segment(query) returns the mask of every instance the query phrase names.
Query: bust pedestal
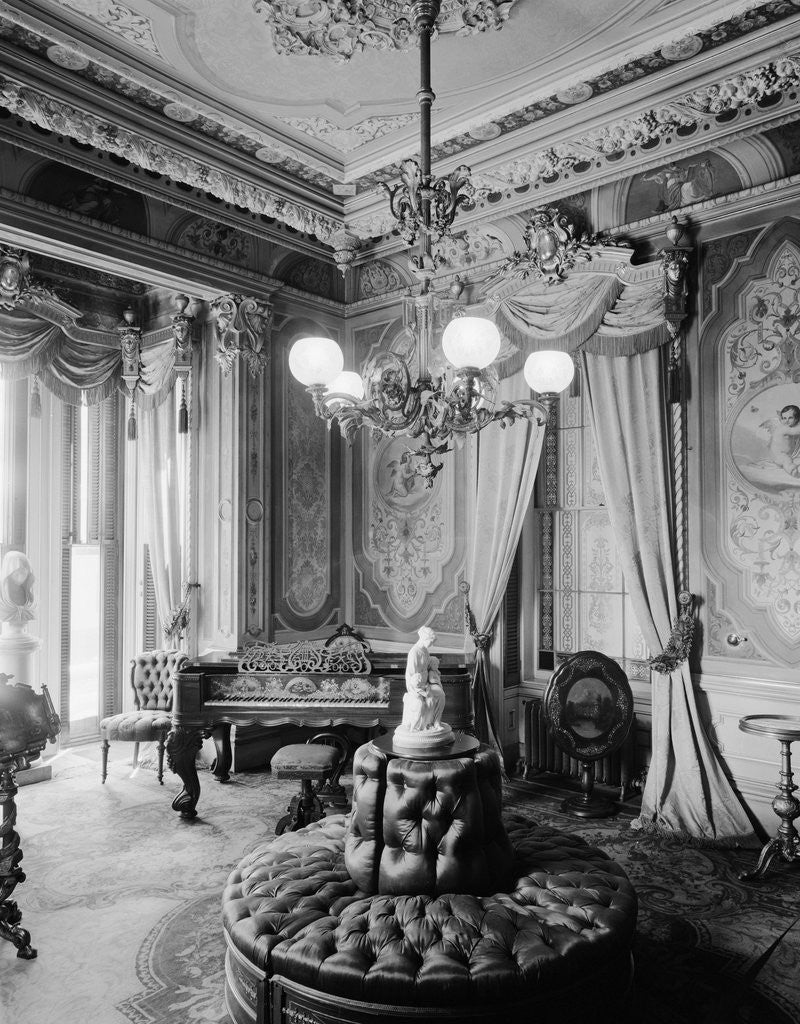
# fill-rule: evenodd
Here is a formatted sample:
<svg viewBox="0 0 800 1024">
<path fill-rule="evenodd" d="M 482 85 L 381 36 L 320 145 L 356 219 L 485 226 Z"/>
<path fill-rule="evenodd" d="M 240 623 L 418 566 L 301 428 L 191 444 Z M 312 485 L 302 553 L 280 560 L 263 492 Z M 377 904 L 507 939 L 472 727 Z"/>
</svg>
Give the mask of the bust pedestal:
<svg viewBox="0 0 800 1024">
<path fill-rule="evenodd" d="M 354 758 L 352 811 L 345 840 L 345 863 L 350 877 L 365 893 L 429 895 L 464 893 L 479 895 L 501 891 L 510 883 L 513 854 L 501 817 L 502 797 L 501 765 L 495 752 L 470 736 L 457 736 L 446 752 L 408 755 L 394 746 L 394 737 L 385 736 L 359 747 Z"/>
<path fill-rule="evenodd" d="M 4 622 L 0 634 L 0 673 L 12 676 L 15 684 L 24 683 L 31 686 L 36 686 L 38 682 L 34 667 L 34 657 L 43 643 L 40 638 L 28 635 L 25 626 Z"/>
<path fill-rule="evenodd" d="M 23 683 L 35 687 L 38 682 L 37 673 L 35 669 L 35 656 L 42 644 L 41 638 L 27 634 L 25 626 L 4 622 L 0 631 L 0 673 L 13 677 L 14 684 Z M 16 784 L 19 787 L 50 779 L 52 775 L 52 766 L 42 763 L 41 758 L 37 758 L 28 769 L 17 771 Z"/>
</svg>

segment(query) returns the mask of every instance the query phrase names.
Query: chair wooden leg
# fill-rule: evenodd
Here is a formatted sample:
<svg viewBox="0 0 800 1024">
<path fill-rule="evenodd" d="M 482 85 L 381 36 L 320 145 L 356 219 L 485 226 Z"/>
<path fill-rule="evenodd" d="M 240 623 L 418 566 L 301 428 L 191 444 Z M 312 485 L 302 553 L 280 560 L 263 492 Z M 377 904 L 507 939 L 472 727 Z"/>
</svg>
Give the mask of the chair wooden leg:
<svg viewBox="0 0 800 1024">
<path fill-rule="evenodd" d="M 110 745 L 108 740 L 104 739 L 101 744 L 101 781 L 104 785 L 107 777 L 108 751 Z"/>
<path fill-rule="evenodd" d="M 138 766 L 138 761 L 139 749 L 140 745 L 139 742 L 135 742 L 134 745 L 133 757 L 132 766 L 135 770 Z"/>
<path fill-rule="evenodd" d="M 165 744 L 165 737 L 162 736 L 158 741 L 158 780 L 161 785 L 163 785 L 163 768 Z"/>
</svg>

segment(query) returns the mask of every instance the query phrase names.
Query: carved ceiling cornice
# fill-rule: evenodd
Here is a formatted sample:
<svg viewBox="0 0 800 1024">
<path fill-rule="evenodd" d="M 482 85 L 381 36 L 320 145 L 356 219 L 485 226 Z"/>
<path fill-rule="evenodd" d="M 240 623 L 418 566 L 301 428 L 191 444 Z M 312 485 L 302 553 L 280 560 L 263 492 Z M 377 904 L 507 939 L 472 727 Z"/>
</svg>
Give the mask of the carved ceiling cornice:
<svg viewBox="0 0 800 1024">
<path fill-rule="evenodd" d="M 497 140 L 458 137 L 435 148 L 445 172 L 468 146 L 485 145 L 475 153 L 474 180 L 486 190 L 474 213 L 459 218 L 466 225 L 486 216 L 511 211 L 610 182 L 800 117 L 800 100 L 790 98 L 800 88 L 800 51 L 728 74 L 694 89 L 661 89 L 657 103 L 647 102 L 647 77 L 671 62 L 676 64 L 761 27 L 776 26 L 798 6 L 774 0 L 724 23 L 687 37 L 681 43 L 608 73 L 603 81 L 590 80 L 566 94 L 525 107 L 523 122 L 505 117 Z M 124 102 L 114 99 L 114 86 L 107 81 L 90 83 L 96 96 L 102 94 L 121 110 L 137 111 L 138 120 L 128 119 L 124 126 L 97 112 L 98 106 L 78 101 L 93 94 L 86 83 L 68 100 L 56 94 L 56 70 L 51 66 L 48 88 L 16 71 L 0 75 L 0 105 L 35 125 L 214 196 L 233 207 L 275 219 L 325 241 L 345 225 L 363 239 L 379 237 L 393 228 L 382 196 L 365 194 L 345 202 L 341 218 L 333 212 L 341 201 L 308 192 L 307 203 L 286 196 L 276 184 L 265 186 L 252 152 L 240 160 L 234 136 L 218 136 L 226 145 L 202 139 L 203 124 L 184 121 L 165 133 L 161 98 L 123 89 Z M 638 108 L 613 115 L 609 94 L 625 84 L 637 80 Z M 394 165 L 358 180 L 358 188 L 374 187 L 379 180 L 392 177 Z M 135 187 L 149 195 L 160 190 L 141 179 Z M 0 28 L 9 8 L 0 2 Z M 741 46 L 736 59 L 737 69 L 745 49 Z M 223 163 L 231 149 L 235 157 Z"/>
<path fill-rule="evenodd" d="M 70 145 L 69 141 L 51 134 L 44 136 L 25 120 L 18 123 L 0 123 L 0 146 L 4 142 L 58 163 L 77 169 L 155 200 L 269 241 L 276 245 L 317 256 L 331 253 L 330 249 L 315 238 L 288 226 L 277 218 L 272 218 L 271 222 L 255 217 L 252 211 L 210 201 L 203 191 L 186 191 L 166 176 L 150 175 L 143 177 L 136 165 L 122 166 L 110 164 L 104 152 L 86 147 L 76 148 Z"/>
<path fill-rule="evenodd" d="M 171 119 L 199 138 L 209 139 L 336 194 L 365 194 L 398 174 L 395 163 L 372 164 L 369 173 L 317 153 L 280 133 L 282 123 L 346 155 L 383 137 L 404 148 L 397 158 L 412 155 L 415 132 L 406 130 L 410 125 L 402 115 L 392 114 L 383 130 L 380 117 L 368 117 L 354 125 L 332 129 L 326 118 L 278 115 L 273 125 L 253 125 L 165 82 L 120 53 L 118 57 L 91 47 L 25 10 L 18 10 L 0 0 L 0 40 L 61 68 L 93 89 L 126 98 L 153 119 L 155 132 Z M 595 97 L 610 99 L 620 90 L 691 62 L 797 17 L 797 4 L 784 0 L 744 4 L 726 17 L 698 15 L 683 37 L 670 36 L 616 64 L 522 104 L 514 104 L 500 116 L 489 115 L 448 128 L 446 137 L 435 143 L 432 155 L 434 163 L 482 147 L 485 143 L 566 113 Z M 446 0 L 440 20 L 453 27 L 464 18 L 463 35 L 479 31 L 494 19 L 502 24 L 513 4 L 490 0 Z M 98 24 L 140 47 L 153 39 L 145 18 L 116 3 L 107 5 L 117 13 L 112 17 L 93 11 Z M 332 0 L 334 7 L 316 0 L 300 9 L 298 0 L 272 0 L 271 9 L 299 9 L 298 18 L 336 26 L 335 32 L 347 36 L 331 13 L 343 0 Z M 367 5 L 369 12 L 385 7 L 386 17 L 401 19 L 404 5 L 397 0 Z M 90 17 L 85 3 L 76 1 L 68 5 Z M 359 0 L 344 0 L 347 9 L 360 13 Z M 336 183 L 350 187 L 337 193 Z M 130 18 L 119 20 L 126 10 Z"/>
<path fill-rule="evenodd" d="M 773 127 L 800 119 L 800 51 L 665 99 L 658 105 L 625 116 L 615 115 L 592 119 L 592 127 L 528 149 L 523 156 L 473 169 L 472 180 L 483 193 L 472 212 L 460 215 L 459 222 L 465 225 L 485 217 L 488 210 L 508 212 L 531 204 L 531 199 L 539 203 L 609 183 L 694 154 L 718 148 L 735 139 L 757 134 Z M 374 200 L 367 211 L 348 215 L 348 228 L 361 238 L 374 238 L 391 230 L 394 222 L 384 204 Z"/>
<path fill-rule="evenodd" d="M 276 218 L 296 229 L 312 234 L 324 240 L 341 227 L 342 223 L 229 171 L 214 167 L 171 146 L 122 127 L 110 120 L 88 112 L 4 74 L 0 74 L 0 107 L 44 129 L 112 154 L 143 168 L 210 193 L 220 199 L 258 214 Z"/>
</svg>

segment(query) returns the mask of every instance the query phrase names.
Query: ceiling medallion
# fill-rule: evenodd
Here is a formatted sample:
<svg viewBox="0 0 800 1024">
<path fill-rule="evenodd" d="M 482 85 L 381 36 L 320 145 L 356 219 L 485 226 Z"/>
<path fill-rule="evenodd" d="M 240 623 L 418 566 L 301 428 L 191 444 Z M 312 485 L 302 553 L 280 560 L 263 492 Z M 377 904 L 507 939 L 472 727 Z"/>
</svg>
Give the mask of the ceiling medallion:
<svg viewBox="0 0 800 1024">
<path fill-rule="evenodd" d="M 253 0 L 254 10 L 263 16 L 272 33 L 273 43 L 277 53 L 285 55 L 325 55 L 339 62 L 347 61 L 357 52 L 371 48 L 383 50 L 409 50 L 416 44 L 416 35 L 407 0 L 270 0 Z M 443 0 L 434 34 L 472 35 L 491 29 L 500 29 L 507 19 L 515 0 Z"/>
</svg>

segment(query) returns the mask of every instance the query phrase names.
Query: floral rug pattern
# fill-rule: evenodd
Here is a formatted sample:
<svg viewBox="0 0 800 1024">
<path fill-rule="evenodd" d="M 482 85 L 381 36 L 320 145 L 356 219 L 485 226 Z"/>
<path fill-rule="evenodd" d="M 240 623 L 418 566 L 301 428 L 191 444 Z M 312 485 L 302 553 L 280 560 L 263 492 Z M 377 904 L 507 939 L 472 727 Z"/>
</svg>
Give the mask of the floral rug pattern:
<svg viewBox="0 0 800 1024">
<path fill-rule="evenodd" d="M 0 942 L 0 1020 L 28 1024 L 57 1019 L 61 1024 L 229 1024 L 224 1002 L 224 944 L 220 920 L 220 895 L 230 870 L 282 815 L 296 786 L 259 773 L 238 775 L 225 787 L 203 773 L 198 820 L 185 823 L 169 807 L 181 784 L 168 772 L 161 788 L 150 771 L 132 772 L 120 755 L 111 763 L 108 783 L 101 787 L 95 751 L 67 752 L 56 761 L 53 781 L 19 790 L 17 827 L 21 835 L 27 879 L 15 894 L 40 957 L 33 961 L 18 961 L 10 944 Z M 560 812 L 558 802 L 521 783 L 512 783 L 506 793 L 506 813 L 578 833 L 623 865 L 637 889 L 641 906 L 635 949 L 636 974 L 626 1024 L 792 1024 L 800 1019 L 800 921 L 790 930 L 749 985 L 747 971 L 800 913 L 800 872 L 782 864 L 758 884 L 739 882 L 738 872 L 754 865 L 757 850 L 721 850 L 686 846 L 668 838 L 647 836 L 630 830 L 630 814 L 603 821 L 577 821 Z"/>
</svg>

